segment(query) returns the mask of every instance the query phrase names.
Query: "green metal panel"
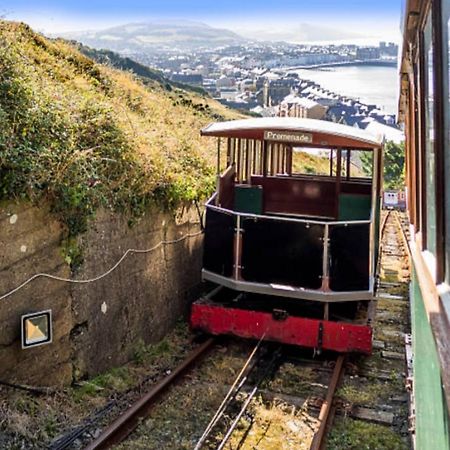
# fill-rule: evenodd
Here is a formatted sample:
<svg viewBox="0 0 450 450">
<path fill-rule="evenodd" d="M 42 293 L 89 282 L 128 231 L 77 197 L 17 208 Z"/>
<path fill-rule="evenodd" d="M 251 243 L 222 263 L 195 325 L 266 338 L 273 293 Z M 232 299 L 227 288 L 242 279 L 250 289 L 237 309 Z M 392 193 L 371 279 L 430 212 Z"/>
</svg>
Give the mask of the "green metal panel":
<svg viewBox="0 0 450 450">
<path fill-rule="evenodd" d="M 450 440 L 449 419 L 443 390 L 438 357 L 432 332 L 425 309 L 419 285 L 414 270 L 413 272 L 411 291 L 412 311 L 412 329 L 414 364 L 413 368 L 414 378 L 414 388 L 416 415 L 416 449 L 421 450 L 450 450 Z"/>
<path fill-rule="evenodd" d="M 256 214 L 262 214 L 263 210 L 263 190 L 261 186 L 249 186 L 245 185 L 239 186 L 239 185 L 235 187 L 235 202 L 234 209 L 239 212 L 242 212 Z"/>
<path fill-rule="evenodd" d="M 339 194 L 339 213 L 338 220 L 366 220 L 370 219 L 371 207 L 371 197 L 368 195 L 346 194 Z"/>
</svg>

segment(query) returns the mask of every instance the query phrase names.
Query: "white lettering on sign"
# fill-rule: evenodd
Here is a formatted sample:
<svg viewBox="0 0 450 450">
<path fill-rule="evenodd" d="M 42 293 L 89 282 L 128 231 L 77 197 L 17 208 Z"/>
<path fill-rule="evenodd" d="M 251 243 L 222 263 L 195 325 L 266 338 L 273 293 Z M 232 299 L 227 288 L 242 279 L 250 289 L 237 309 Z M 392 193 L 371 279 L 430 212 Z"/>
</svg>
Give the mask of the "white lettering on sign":
<svg viewBox="0 0 450 450">
<path fill-rule="evenodd" d="M 313 143 L 313 135 L 310 133 L 299 133 L 291 132 L 293 133 L 285 132 L 269 131 L 265 131 L 264 136 L 265 140 L 282 142 L 303 143 Z"/>
</svg>

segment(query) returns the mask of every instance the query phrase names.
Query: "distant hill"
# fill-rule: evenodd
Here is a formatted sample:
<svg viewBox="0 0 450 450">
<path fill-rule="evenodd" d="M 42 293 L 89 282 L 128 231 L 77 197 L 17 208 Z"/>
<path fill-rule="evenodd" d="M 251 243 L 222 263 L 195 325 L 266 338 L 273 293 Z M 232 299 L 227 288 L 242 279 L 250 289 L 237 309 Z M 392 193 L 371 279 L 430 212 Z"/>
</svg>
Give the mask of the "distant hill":
<svg viewBox="0 0 450 450">
<path fill-rule="evenodd" d="M 162 22 L 134 23 L 114 27 L 99 31 L 83 31 L 62 33 L 60 37 L 77 40 L 91 47 L 108 49 L 124 53 L 132 53 L 162 49 L 193 49 L 201 47 L 213 47 L 243 43 L 246 39 L 231 31 L 224 29 L 215 28 L 199 22 L 189 21 L 160 21 Z"/>
</svg>

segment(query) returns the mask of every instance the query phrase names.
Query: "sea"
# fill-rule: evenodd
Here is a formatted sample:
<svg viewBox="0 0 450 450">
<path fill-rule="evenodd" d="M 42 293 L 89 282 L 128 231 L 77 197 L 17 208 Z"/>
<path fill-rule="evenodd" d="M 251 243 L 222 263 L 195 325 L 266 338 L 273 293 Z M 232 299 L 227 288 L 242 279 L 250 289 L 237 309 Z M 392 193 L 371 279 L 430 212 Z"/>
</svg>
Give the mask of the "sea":
<svg viewBox="0 0 450 450">
<path fill-rule="evenodd" d="M 295 70 L 301 78 L 311 80 L 337 94 L 357 99 L 363 103 L 377 105 L 380 109 L 388 114 L 397 114 L 398 94 L 399 78 L 396 66 L 356 66 L 329 67 L 310 69 L 301 69 Z"/>
</svg>

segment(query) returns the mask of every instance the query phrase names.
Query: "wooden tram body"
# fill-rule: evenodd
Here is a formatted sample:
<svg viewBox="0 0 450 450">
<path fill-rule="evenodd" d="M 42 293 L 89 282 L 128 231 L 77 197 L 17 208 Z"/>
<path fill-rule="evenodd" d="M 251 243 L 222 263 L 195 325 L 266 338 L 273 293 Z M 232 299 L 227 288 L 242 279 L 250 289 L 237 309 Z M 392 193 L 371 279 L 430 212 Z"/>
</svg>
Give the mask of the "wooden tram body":
<svg viewBox="0 0 450 450">
<path fill-rule="evenodd" d="M 382 141 L 360 130 L 324 121 L 292 118 L 260 118 L 211 124 L 202 130 L 202 135 L 218 137 L 218 167 L 217 190 L 207 203 L 202 278 L 217 287 L 192 305 L 191 327 L 213 334 L 229 334 L 250 338 L 261 338 L 320 350 L 372 352 L 372 318 L 379 236 L 382 160 Z M 327 173 L 296 173 L 298 154 L 307 150 L 319 152 L 321 160 L 327 157 Z M 361 152 L 368 152 L 372 163 L 372 175 L 364 178 L 359 170 L 355 175 L 354 160 L 360 161 Z"/>
<path fill-rule="evenodd" d="M 410 307 L 411 311 L 411 344 L 408 362 L 408 384 L 410 388 L 410 420 L 409 427 L 412 432 L 413 449 L 449 450 L 450 446 L 450 112 L 450 0 L 405 0 L 403 4 L 402 27 L 403 40 L 399 56 L 400 81 L 399 122 L 404 124 L 405 138 L 405 162 L 407 214 L 410 223 L 409 232 L 409 246 L 411 261 Z"/>
</svg>

